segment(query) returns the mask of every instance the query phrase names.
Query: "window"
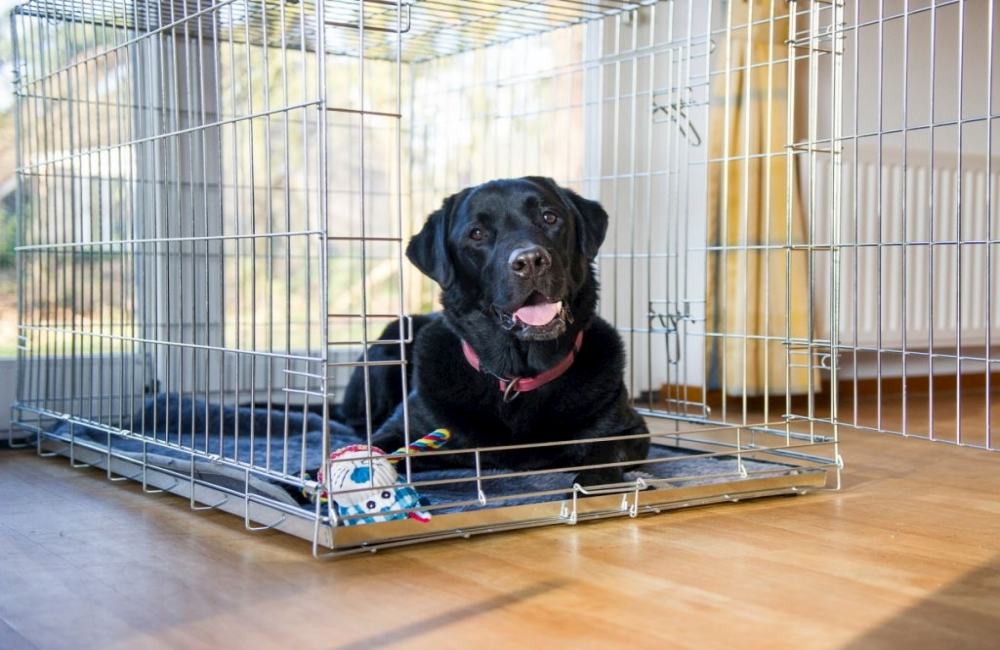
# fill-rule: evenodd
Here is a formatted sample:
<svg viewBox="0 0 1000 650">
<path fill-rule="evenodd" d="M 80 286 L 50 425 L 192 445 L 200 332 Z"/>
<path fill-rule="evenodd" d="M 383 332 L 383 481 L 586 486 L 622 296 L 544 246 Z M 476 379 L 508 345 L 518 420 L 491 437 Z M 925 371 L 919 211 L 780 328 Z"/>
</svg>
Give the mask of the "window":
<svg viewBox="0 0 1000 650">
<path fill-rule="evenodd" d="M 16 348 L 17 294 L 15 278 L 14 250 L 16 233 L 15 204 L 16 193 L 15 168 L 15 147 L 5 145 L 0 147 L 0 373 L 6 377 L 12 377 L 14 372 Z M 8 16 L 16 0 L 0 0 L 0 142 L 11 144 L 14 140 L 14 102 L 13 85 L 14 73 L 12 44 Z M 7 430 L 9 423 L 9 407 L 14 397 L 14 381 L 0 381 L 0 431 Z"/>
</svg>

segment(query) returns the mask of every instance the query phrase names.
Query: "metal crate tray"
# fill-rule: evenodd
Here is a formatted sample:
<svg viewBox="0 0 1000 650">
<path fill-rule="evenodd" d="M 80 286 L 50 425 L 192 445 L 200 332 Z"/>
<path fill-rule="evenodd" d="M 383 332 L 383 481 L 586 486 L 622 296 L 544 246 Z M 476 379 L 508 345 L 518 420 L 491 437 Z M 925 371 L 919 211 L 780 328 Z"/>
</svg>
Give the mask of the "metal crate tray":
<svg viewBox="0 0 1000 650">
<path fill-rule="evenodd" d="M 722 476 L 710 483 L 672 487 L 625 484 L 595 489 L 574 488 L 561 498 L 525 505 L 493 507 L 436 515 L 427 523 L 403 520 L 353 526 L 331 526 L 331 521 L 317 509 L 307 510 L 269 496 L 268 481 L 249 468 L 241 469 L 195 456 L 190 462 L 149 452 L 144 466 L 137 458 L 115 452 L 109 454 L 107 446 L 58 433 L 44 432 L 38 444 L 40 454 L 67 456 L 75 466 L 89 466 L 107 471 L 110 479 L 128 478 L 142 483 L 145 491 L 170 493 L 189 500 L 193 510 L 217 509 L 242 517 L 248 531 L 279 530 L 311 542 L 316 557 L 330 557 L 402 546 L 415 543 L 558 524 L 567 525 L 600 519 L 654 514 L 682 508 L 770 496 L 802 494 L 829 486 L 833 465 L 773 463 L 773 468 L 752 470 L 743 475 Z"/>
</svg>

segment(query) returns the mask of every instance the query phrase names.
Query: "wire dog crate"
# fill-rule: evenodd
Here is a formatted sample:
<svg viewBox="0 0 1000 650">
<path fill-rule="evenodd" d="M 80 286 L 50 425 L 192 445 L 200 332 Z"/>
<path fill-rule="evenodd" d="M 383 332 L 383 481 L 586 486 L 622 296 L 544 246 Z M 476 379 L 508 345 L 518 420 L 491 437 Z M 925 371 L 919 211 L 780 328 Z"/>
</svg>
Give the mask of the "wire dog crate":
<svg viewBox="0 0 1000 650">
<path fill-rule="evenodd" d="M 17 72 L 19 370 L 12 442 L 105 470 L 109 479 L 141 481 L 144 491 L 182 494 L 194 509 L 220 508 L 243 517 L 248 530 L 281 529 L 312 541 L 314 553 L 347 553 L 427 540 L 840 486 L 839 427 L 867 428 L 994 448 L 991 423 L 995 219 L 993 3 L 948 1 L 522 0 L 29 0 L 12 13 Z M 402 318 L 398 336 L 378 343 L 406 349 L 411 314 L 434 309 L 434 287 L 404 262 L 404 243 L 445 195 L 486 179 L 543 174 L 602 202 L 613 220 L 598 262 L 602 315 L 620 331 L 628 353 L 626 384 L 662 455 L 645 464 L 677 468 L 593 490 L 570 484 L 541 488 L 516 467 L 430 481 L 402 472 L 417 491 L 454 485 L 455 491 L 427 506 L 434 519 L 348 526 L 320 503 L 301 507 L 288 492 L 316 495 L 325 487 L 309 472 L 337 446 L 332 426 L 351 371 L 387 364 L 406 376 L 406 362 L 371 361 L 366 351 L 386 324 Z M 358 440 L 373 434 L 370 417 Z"/>
</svg>

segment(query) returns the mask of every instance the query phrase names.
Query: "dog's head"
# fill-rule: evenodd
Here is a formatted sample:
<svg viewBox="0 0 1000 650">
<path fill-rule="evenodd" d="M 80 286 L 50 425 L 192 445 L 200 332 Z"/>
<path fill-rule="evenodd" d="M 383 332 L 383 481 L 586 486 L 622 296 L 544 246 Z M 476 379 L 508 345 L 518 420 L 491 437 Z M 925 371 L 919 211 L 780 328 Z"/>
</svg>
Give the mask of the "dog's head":
<svg viewBox="0 0 1000 650">
<path fill-rule="evenodd" d="M 418 268 L 442 287 L 445 312 L 454 315 L 476 311 L 496 320 L 497 325 L 524 340 L 548 340 L 560 336 L 573 321 L 591 318 L 597 295 L 592 265 L 607 230 L 608 216 L 599 203 L 588 200 L 544 177 L 526 177 L 517 179 L 497 180 L 463 190 L 445 199 L 441 208 L 429 216 L 422 230 L 410 240 L 406 255 Z"/>
</svg>

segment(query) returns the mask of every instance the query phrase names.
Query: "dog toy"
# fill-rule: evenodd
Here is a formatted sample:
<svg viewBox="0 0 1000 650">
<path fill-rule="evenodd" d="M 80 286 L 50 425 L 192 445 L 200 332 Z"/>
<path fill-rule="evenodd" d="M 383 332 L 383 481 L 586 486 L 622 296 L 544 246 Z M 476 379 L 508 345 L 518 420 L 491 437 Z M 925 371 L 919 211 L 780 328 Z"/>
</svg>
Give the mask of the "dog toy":
<svg viewBox="0 0 1000 650">
<path fill-rule="evenodd" d="M 431 514 L 416 509 L 422 505 L 419 494 L 398 475 L 395 465 L 400 460 L 411 454 L 439 449 L 447 443 L 451 435 L 447 429 L 438 429 L 388 455 L 380 448 L 359 444 L 346 446 L 331 452 L 326 468 L 320 468 L 318 479 L 325 487 L 319 497 L 322 502 L 328 502 L 328 491 L 334 493 L 333 506 L 340 517 L 360 515 L 343 521 L 344 525 L 354 525 L 410 518 L 422 522 L 430 521 Z"/>
</svg>

